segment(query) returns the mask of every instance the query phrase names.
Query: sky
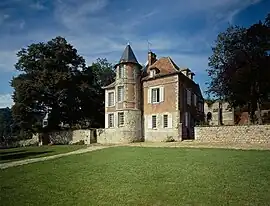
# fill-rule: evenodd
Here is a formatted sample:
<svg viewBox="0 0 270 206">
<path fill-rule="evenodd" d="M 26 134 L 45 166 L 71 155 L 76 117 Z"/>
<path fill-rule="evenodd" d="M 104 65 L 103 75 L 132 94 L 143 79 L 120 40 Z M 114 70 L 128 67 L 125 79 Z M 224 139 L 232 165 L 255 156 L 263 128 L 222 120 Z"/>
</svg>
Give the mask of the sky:
<svg viewBox="0 0 270 206">
<path fill-rule="evenodd" d="M 89 65 L 98 58 L 107 58 L 110 62 L 115 63 L 119 60 L 128 42 L 129 42 L 139 62 L 143 64 L 147 61 L 148 42 L 152 43 L 150 49 L 159 57 L 170 56 L 179 67 L 189 67 L 195 74 L 195 81 L 200 84 L 203 93 L 207 88 L 206 84 L 209 80 L 206 70 L 208 63 L 208 58 L 211 54 L 211 49 L 219 32 L 223 31 L 231 24 L 236 24 L 242 26 L 248 26 L 263 19 L 270 10 L 270 0 L 152 0 L 51 0 L 0 0 L 0 107 L 10 107 L 13 103 L 11 96 L 14 90 L 10 85 L 10 80 L 19 73 L 13 68 L 17 60 L 16 54 L 21 48 L 25 48 L 32 43 L 46 42 L 57 36 L 62 36 L 77 49 L 79 54 L 83 56 Z"/>
</svg>

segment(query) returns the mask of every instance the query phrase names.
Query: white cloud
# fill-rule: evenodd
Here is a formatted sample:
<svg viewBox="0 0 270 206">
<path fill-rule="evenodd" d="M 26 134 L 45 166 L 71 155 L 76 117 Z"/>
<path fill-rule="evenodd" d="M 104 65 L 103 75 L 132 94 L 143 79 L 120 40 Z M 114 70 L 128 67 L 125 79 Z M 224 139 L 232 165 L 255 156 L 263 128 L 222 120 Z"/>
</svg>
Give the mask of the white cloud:
<svg viewBox="0 0 270 206">
<path fill-rule="evenodd" d="M 145 63 L 147 56 L 147 40 L 152 44 L 150 48 L 160 56 L 171 56 L 176 63 L 180 66 L 189 67 L 197 73 L 203 73 L 207 64 L 209 53 L 204 53 L 199 55 L 194 53 L 206 50 L 210 50 L 210 45 L 217 34 L 219 26 L 225 22 L 232 22 L 235 16 L 244 9 L 252 4 L 258 3 L 261 0 L 208 0 L 204 1 L 198 0 L 181 1 L 177 0 L 165 1 L 161 0 L 151 1 L 145 1 L 141 4 L 136 1 L 128 1 L 129 8 L 118 9 L 112 5 L 112 1 L 106 0 L 58 0 L 54 1 L 53 16 L 48 16 L 59 23 L 62 26 L 56 26 L 44 27 L 47 25 L 42 25 L 36 30 L 28 30 L 28 34 L 15 34 L 12 36 L 1 37 L 0 42 L 1 46 L 0 51 L 0 72 L 13 71 L 17 59 L 15 54 L 19 49 L 32 43 L 36 43 L 40 41 L 47 41 L 54 37 L 59 35 L 65 37 L 78 51 L 86 59 L 89 64 L 99 57 L 105 57 L 110 61 L 114 63 L 119 60 L 126 44 L 129 40 L 138 59 L 141 63 Z M 179 24 L 188 21 L 189 17 L 194 15 L 204 17 L 208 20 L 203 31 L 198 32 L 191 35 L 186 35 L 184 31 L 179 31 L 180 25 L 177 31 L 167 31 L 164 27 L 170 25 L 173 20 L 177 19 Z M 45 9 L 45 1 L 40 1 L 28 0 L 29 5 L 34 9 L 39 10 Z M 26 20 L 16 19 L 13 23 L 13 28 L 24 28 Z M 11 19 L 9 13 L 0 13 L 0 23 Z M 20 1 L 22 5 L 25 1 Z M 31 29 L 29 25 L 26 29 Z"/>
<path fill-rule="evenodd" d="M 47 8 L 43 5 L 43 1 L 37 0 L 35 1 L 37 2 L 32 2 L 34 3 L 30 4 L 30 7 L 36 10 L 43 10 Z"/>
<path fill-rule="evenodd" d="M 13 102 L 11 94 L 0 94 L 0 108 L 4 108 L 13 106 L 14 102 Z"/>
</svg>

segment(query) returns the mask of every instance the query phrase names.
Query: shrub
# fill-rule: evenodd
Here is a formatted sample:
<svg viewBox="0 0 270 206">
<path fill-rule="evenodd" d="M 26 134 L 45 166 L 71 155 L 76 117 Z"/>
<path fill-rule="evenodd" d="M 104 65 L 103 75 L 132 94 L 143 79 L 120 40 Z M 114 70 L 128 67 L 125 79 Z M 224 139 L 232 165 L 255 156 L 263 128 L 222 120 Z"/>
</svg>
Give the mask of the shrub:
<svg viewBox="0 0 270 206">
<path fill-rule="evenodd" d="M 165 143 L 166 142 L 175 142 L 175 139 L 171 136 L 167 136 Z"/>
</svg>

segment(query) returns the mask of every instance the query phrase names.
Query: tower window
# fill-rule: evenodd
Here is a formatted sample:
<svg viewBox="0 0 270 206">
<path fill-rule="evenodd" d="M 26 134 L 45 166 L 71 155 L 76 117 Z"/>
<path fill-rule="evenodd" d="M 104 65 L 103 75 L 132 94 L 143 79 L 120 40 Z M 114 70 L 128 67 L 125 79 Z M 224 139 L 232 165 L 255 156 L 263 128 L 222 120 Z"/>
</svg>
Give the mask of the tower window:
<svg viewBox="0 0 270 206">
<path fill-rule="evenodd" d="M 108 106 L 113 106 L 114 104 L 114 92 L 109 92 L 108 95 Z"/>
<path fill-rule="evenodd" d="M 124 124 L 124 112 L 120 112 L 119 114 L 118 112 L 118 126 L 123 126 Z"/>
<path fill-rule="evenodd" d="M 119 78 L 123 78 L 124 76 L 124 65 L 119 65 L 118 74 Z"/>
<path fill-rule="evenodd" d="M 120 102 L 124 100 L 124 87 L 122 86 L 118 86 L 118 87 L 117 90 L 118 88 L 117 94 L 118 92 L 118 102 Z"/>
<path fill-rule="evenodd" d="M 109 128 L 114 127 L 114 114 L 109 114 L 108 117 L 108 124 Z"/>
</svg>

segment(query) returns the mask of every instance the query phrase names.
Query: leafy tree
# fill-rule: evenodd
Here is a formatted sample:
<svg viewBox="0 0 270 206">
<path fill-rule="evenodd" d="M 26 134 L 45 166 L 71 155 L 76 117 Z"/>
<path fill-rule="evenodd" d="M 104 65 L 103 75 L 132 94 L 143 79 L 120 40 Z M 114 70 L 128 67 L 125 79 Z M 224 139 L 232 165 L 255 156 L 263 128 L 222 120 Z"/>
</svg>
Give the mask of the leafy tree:
<svg viewBox="0 0 270 206">
<path fill-rule="evenodd" d="M 42 121 L 48 111 L 49 115 L 47 130 L 59 129 L 63 125 L 71 127 L 78 125 L 92 127 L 104 126 L 104 91 L 101 87 L 114 81 L 114 72 L 110 63 L 105 59 L 97 59 L 91 66 L 87 67 L 82 56 L 78 55 L 77 50 L 62 37 L 57 37 L 45 43 L 32 44 L 26 48 L 21 49 L 18 53 L 18 61 L 14 67 L 22 73 L 12 79 L 11 84 L 14 89 L 13 99 L 15 103 L 12 109 L 14 119 L 23 132 L 26 133 L 45 131 L 42 127 Z"/>
<path fill-rule="evenodd" d="M 81 106 L 83 109 L 85 115 L 86 113 L 85 120 L 93 127 L 104 127 L 105 97 L 105 90 L 101 87 L 108 85 L 114 81 L 115 77 L 115 73 L 113 69 L 113 65 L 106 60 L 108 59 L 102 59 L 98 58 L 97 61 L 92 63 L 92 65 L 86 68 L 82 72 L 82 76 L 83 82 L 82 87 L 83 87 L 82 91 L 83 93 L 81 96 Z M 89 107 L 88 99 L 91 99 L 92 103 L 91 107 Z"/>
<path fill-rule="evenodd" d="M 270 84 L 269 80 L 270 78 L 269 58 L 270 42 L 269 14 L 264 23 L 260 22 L 255 24 L 248 28 L 244 28 L 236 26 L 230 26 L 226 31 L 219 34 L 217 38 L 215 47 L 212 48 L 213 54 L 209 59 L 209 69 L 207 69 L 208 73 L 211 78 L 208 88 L 208 92 L 221 99 L 228 101 L 234 107 L 247 105 L 250 116 L 253 121 L 255 120 L 254 116 L 256 109 L 260 115 L 260 107 L 261 103 L 267 100 L 269 96 Z M 261 117 L 259 116 L 259 123 L 262 123 Z"/>
<path fill-rule="evenodd" d="M 57 37 L 45 43 L 32 44 L 26 48 L 21 49 L 17 54 L 18 58 L 18 61 L 15 66 L 16 69 L 22 73 L 20 75 L 12 79 L 11 84 L 15 90 L 13 97 L 15 104 L 12 109 L 13 115 L 15 120 L 22 129 L 26 131 L 36 132 L 41 130 L 42 126 L 42 120 L 49 108 L 50 109 L 49 122 L 48 127 L 52 129 L 58 128 L 60 123 L 72 125 L 80 120 L 82 112 L 79 106 L 80 102 L 79 96 L 81 83 L 80 79 L 80 70 L 85 69 L 85 61 L 82 56 L 78 55 L 76 49 L 71 45 L 62 37 Z"/>
</svg>

